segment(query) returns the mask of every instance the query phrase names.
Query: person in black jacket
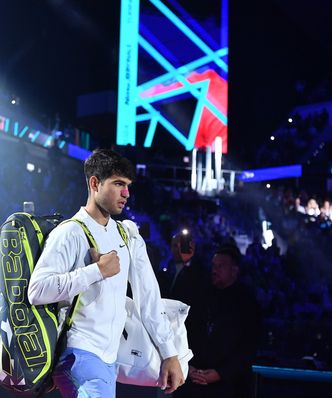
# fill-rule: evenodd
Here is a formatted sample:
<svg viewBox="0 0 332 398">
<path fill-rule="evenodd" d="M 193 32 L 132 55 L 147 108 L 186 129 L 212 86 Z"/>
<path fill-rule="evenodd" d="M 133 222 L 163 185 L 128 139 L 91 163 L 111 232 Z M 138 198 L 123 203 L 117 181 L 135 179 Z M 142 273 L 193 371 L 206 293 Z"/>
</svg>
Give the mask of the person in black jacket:
<svg viewBox="0 0 332 398">
<path fill-rule="evenodd" d="M 181 301 L 191 306 L 197 298 L 198 289 L 200 289 L 206 273 L 201 265 L 201 264 L 196 253 L 196 247 L 194 238 L 188 229 L 184 229 L 173 235 L 171 242 L 171 248 L 172 257 L 165 270 L 160 270 L 157 275 L 157 279 L 159 284 L 162 297 Z"/>
<path fill-rule="evenodd" d="M 260 331 L 260 311 L 256 299 L 249 289 L 238 281 L 240 266 L 241 253 L 235 245 L 226 245 L 217 250 L 213 257 L 211 275 L 211 284 L 201 297 L 200 303 L 192 306 L 191 311 L 191 320 L 188 330 L 189 345 L 195 355 L 190 363 L 190 368 L 188 378 L 184 386 L 174 393 L 174 397 L 193 398 L 244 398 L 251 397 L 251 382 L 252 372 L 251 368 L 256 352 Z"/>
</svg>

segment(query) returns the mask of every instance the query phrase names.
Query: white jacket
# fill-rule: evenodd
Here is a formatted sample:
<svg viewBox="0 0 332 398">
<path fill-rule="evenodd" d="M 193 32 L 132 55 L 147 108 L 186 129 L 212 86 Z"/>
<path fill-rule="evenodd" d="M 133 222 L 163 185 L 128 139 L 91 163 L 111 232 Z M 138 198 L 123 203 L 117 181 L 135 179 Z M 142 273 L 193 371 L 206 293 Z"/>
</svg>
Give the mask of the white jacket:
<svg viewBox="0 0 332 398">
<path fill-rule="evenodd" d="M 95 238 L 100 253 L 105 253 L 116 250 L 120 259 L 120 272 L 112 277 L 103 279 L 97 264 L 91 262 L 89 251 L 89 243 L 81 226 L 74 222 L 68 222 L 60 225 L 51 232 L 47 240 L 43 251 L 32 274 L 28 290 L 29 303 L 36 305 L 59 302 L 59 308 L 67 308 L 77 294 L 81 293 L 79 304 L 74 316 L 72 325 L 68 333 L 67 346 L 83 349 L 94 353 L 107 363 L 113 363 L 116 359 L 119 343 L 126 319 L 125 303 L 126 299 L 127 281 L 129 280 L 135 301 L 141 313 L 142 319 L 151 337 L 159 348 L 161 355 L 164 359 L 177 354 L 173 341 L 173 334 L 160 297 L 159 287 L 147 254 L 144 240 L 139 234 L 137 227 L 134 223 L 128 220 L 123 222 L 124 226 L 130 237 L 128 246 L 129 250 L 125 245 L 117 229 L 116 223 L 111 217 L 106 227 L 99 224 L 82 208 L 74 217 L 83 221 Z"/>
</svg>

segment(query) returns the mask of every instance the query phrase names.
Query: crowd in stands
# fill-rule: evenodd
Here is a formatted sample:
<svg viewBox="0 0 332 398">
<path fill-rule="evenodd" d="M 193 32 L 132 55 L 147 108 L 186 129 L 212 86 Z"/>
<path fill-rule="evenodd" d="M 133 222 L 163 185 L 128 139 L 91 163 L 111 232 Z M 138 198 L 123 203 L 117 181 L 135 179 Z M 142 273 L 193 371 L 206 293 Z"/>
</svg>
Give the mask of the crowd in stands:
<svg viewBox="0 0 332 398">
<path fill-rule="evenodd" d="M 303 163 L 310 159 L 312 155 L 319 146 L 332 138 L 332 130 L 329 124 L 329 114 L 326 108 L 322 107 L 319 111 L 315 111 L 304 116 L 297 112 L 288 119 L 278 130 L 273 133 L 273 138 L 258 148 L 256 155 L 256 161 L 257 167 L 272 166 Z"/>
<path fill-rule="evenodd" d="M 327 367 L 331 365 L 332 321 L 332 271 L 330 265 L 332 261 L 331 240 L 332 228 L 330 202 L 325 195 L 320 198 L 314 197 L 303 190 L 280 188 L 273 191 L 257 190 L 237 192 L 235 197 L 226 195 L 210 200 L 202 198 L 185 186 L 177 189 L 162 186 L 154 187 L 155 195 L 149 194 L 150 201 L 145 204 L 145 212 L 150 214 L 157 224 L 165 241 L 182 228 L 186 227 L 193 231 L 197 241 L 197 249 L 205 266 L 209 267 L 211 254 L 216 246 L 224 242 L 235 241 L 238 235 L 245 233 L 250 236 L 251 242 L 243 251 L 242 277 L 249 285 L 254 286 L 264 314 L 265 326 L 260 355 L 269 363 L 287 362 L 293 366 Z M 264 219 L 268 220 L 275 235 L 272 246 L 266 249 L 263 248 L 262 223 Z"/>
<path fill-rule="evenodd" d="M 266 307 L 268 318 L 288 320 L 290 327 L 288 332 L 294 336 L 289 341 L 295 344 L 287 344 L 287 349 L 292 348 L 289 352 L 292 356 L 293 349 L 303 350 L 303 341 L 306 341 L 307 349 L 306 355 L 315 359 L 330 362 L 331 351 L 332 287 L 332 275 L 331 264 L 332 260 L 331 241 L 332 234 L 331 221 L 331 202 L 328 196 L 324 195 L 318 197 L 304 190 L 298 191 L 294 189 L 280 187 L 265 197 L 264 207 L 267 217 L 271 222 L 273 229 L 278 232 L 279 239 L 287 242 L 287 252 L 282 256 L 277 252 L 273 252 L 273 261 L 261 259 L 263 263 L 277 265 L 266 271 L 269 275 L 273 269 L 270 281 L 277 282 L 277 286 L 269 291 L 278 292 L 271 297 L 270 304 Z M 310 331 L 307 335 L 308 340 L 298 339 L 299 329 Z M 266 298 L 261 301 L 268 305 Z M 263 254 L 268 255 L 269 249 Z M 288 328 L 282 328 L 283 332 Z M 264 294 L 269 290 L 265 289 Z"/>
<path fill-rule="evenodd" d="M 170 256 L 170 244 L 172 235 L 184 227 L 188 228 L 195 237 L 197 244 L 196 248 L 203 266 L 209 271 L 212 253 L 220 243 L 235 242 L 239 235 L 244 234 L 248 237 L 248 245 L 240 249 L 243 255 L 240 278 L 255 289 L 264 317 L 264 328 L 258 359 L 265 364 L 292 364 L 299 367 L 305 366 L 328 369 L 332 367 L 331 357 L 332 335 L 332 251 L 331 247 L 332 225 L 330 199 L 326 196 L 316 197 L 311 193 L 288 188 L 281 188 L 271 191 L 257 189 L 240 191 L 230 195 L 226 193 L 214 198 L 201 197 L 186 184 L 179 186 L 156 183 L 147 177 L 138 179 L 132 190 L 130 205 L 124 216 L 132 218 L 149 233 L 146 237 L 150 251 L 154 256 L 154 268 L 160 271 L 166 266 Z M 0 153 L 2 160 L 0 167 L 1 199 L 0 216 L 3 222 L 13 211 L 21 211 L 23 201 L 34 201 L 37 214 L 61 213 L 65 217 L 70 217 L 86 200 L 86 191 L 81 162 L 61 156 L 44 159 L 33 171 L 27 171 L 26 164 L 29 159 L 29 151 L 17 143 L 0 143 Z M 263 249 L 262 218 L 270 223 L 275 239 L 269 248 Z"/>
<path fill-rule="evenodd" d="M 298 80 L 295 85 L 296 95 L 296 99 L 299 104 L 310 104 L 323 102 L 332 100 L 332 83 L 331 79 L 323 79 L 319 82 L 315 82 L 313 85 L 303 80 Z"/>
</svg>

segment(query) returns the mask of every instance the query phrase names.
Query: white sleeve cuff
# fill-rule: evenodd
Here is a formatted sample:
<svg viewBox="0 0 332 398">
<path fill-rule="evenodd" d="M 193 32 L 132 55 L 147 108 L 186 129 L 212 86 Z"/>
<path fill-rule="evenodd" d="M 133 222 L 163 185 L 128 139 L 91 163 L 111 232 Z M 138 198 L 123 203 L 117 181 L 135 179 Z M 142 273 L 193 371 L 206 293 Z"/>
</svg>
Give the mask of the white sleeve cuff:
<svg viewBox="0 0 332 398">
<path fill-rule="evenodd" d="M 174 341 L 169 341 L 169 342 L 161 344 L 159 347 L 159 351 L 162 358 L 163 359 L 164 359 L 178 355 L 178 353 L 173 342 Z"/>
<path fill-rule="evenodd" d="M 97 263 L 93 263 L 91 264 L 86 266 L 82 268 L 81 269 L 83 273 L 85 281 L 86 287 L 88 287 L 92 284 L 99 281 L 103 280 L 103 277 L 101 273 Z"/>
</svg>

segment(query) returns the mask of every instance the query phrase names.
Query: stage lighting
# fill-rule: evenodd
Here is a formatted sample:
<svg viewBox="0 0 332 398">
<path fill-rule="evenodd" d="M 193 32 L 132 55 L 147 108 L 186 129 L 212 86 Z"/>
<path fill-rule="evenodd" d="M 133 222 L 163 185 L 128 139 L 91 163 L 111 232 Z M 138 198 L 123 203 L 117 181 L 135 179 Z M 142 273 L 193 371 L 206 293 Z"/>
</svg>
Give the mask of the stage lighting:
<svg viewBox="0 0 332 398">
<path fill-rule="evenodd" d="M 33 172 L 35 169 L 35 165 L 31 163 L 28 163 L 26 164 L 26 168 L 29 172 Z"/>
</svg>

